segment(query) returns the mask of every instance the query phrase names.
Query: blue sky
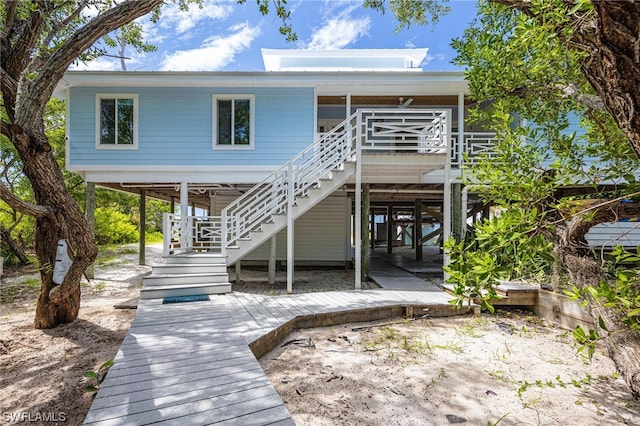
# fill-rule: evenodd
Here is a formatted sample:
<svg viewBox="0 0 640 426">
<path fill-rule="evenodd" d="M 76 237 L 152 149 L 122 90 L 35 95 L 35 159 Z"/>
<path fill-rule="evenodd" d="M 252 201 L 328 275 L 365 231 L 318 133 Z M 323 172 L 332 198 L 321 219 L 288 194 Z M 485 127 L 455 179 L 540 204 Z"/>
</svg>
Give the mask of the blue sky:
<svg viewBox="0 0 640 426">
<path fill-rule="evenodd" d="M 129 48 L 127 66 L 128 71 L 254 71 L 263 69 L 260 48 L 283 49 L 389 48 L 430 48 L 423 69 L 431 71 L 453 70 L 458 69 L 450 62 L 456 54 L 449 45 L 452 38 L 461 36 L 464 29 L 474 19 L 476 2 L 472 0 L 452 0 L 448 3 L 451 9 L 450 14 L 442 18 L 436 26 L 413 26 L 394 34 L 397 23 L 392 13 L 382 14 L 362 7 L 363 0 L 289 0 L 288 4 L 291 11 L 291 23 L 298 36 L 298 42 L 288 43 L 279 32 L 280 21 L 273 15 L 261 16 L 254 0 L 249 0 L 242 6 L 231 0 L 204 0 L 204 8 L 193 7 L 187 12 L 182 12 L 172 5 L 165 7 L 160 23 L 152 24 L 147 17 L 138 21 L 144 26 L 146 39 L 158 47 L 158 52 L 141 55 Z M 120 70 L 120 60 L 104 57 L 87 64 L 79 64 L 76 69 L 109 70 Z"/>
</svg>

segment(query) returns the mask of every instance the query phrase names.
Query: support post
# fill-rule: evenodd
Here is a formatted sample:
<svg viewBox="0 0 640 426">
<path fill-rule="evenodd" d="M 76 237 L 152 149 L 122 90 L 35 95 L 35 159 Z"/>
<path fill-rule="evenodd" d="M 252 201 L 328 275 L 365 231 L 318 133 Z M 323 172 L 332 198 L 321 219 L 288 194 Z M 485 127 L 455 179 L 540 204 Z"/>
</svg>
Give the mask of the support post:
<svg viewBox="0 0 640 426">
<path fill-rule="evenodd" d="M 392 255 L 393 249 L 393 242 L 395 238 L 395 235 L 393 223 L 393 206 L 388 206 L 387 209 L 387 253 Z"/>
<path fill-rule="evenodd" d="M 370 247 L 372 251 L 375 249 L 376 232 L 375 225 L 375 211 L 374 211 L 370 209 L 369 221 L 370 227 L 369 226 L 370 234 Z M 369 206 L 370 204 L 370 199 L 369 201 Z"/>
<path fill-rule="evenodd" d="M 269 253 L 268 266 L 268 284 L 273 285 L 276 281 L 276 235 L 273 235 L 270 239 Z"/>
<path fill-rule="evenodd" d="M 189 248 L 188 240 L 189 242 L 188 219 L 189 210 L 188 189 L 188 182 L 181 182 L 180 187 L 180 220 L 181 226 L 180 241 L 180 245 L 181 251 L 189 251 L 188 246 Z"/>
<path fill-rule="evenodd" d="M 355 206 L 355 211 L 354 216 L 356 224 L 355 225 L 355 240 L 354 244 L 355 248 L 355 289 L 361 289 L 362 281 L 362 223 L 362 167 L 361 160 L 362 134 L 361 123 L 362 117 L 358 114 L 356 133 L 356 155 L 355 198 L 354 202 Z"/>
<path fill-rule="evenodd" d="M 467 211 L 466 205 L 463 205 L 462 196 L 462 187 L 461 183 L 452 183 L 452 215 L 453 237 L 459 242 L 463 237 L 463 229 L 466 227 Z"/>
<path fill-rule="evenodd" d="M 416 199 L 414 205 L 414 232 L 413 239 L 415 247 L 415 253 L 416 261 L 421 261 L 423 258 L 421 238 L 422 239 L 422 199 Z"/>
<path fill-rule="evenodd" d="M 139 206 L 140 212 L 139 237 L 139 265 L 145 265 L 146 253 L 146 191 L 143 189 L 141 189 L 140 194 Z"/>
<path fill-rule="evenodd" d="M 95 220 L 96 198 L 96 188 L 95 183 L 91 182 L 87 182 L 86 187 L 86 197 L 85 212 L 86 218 L 92 233 L 93 233 L 95 239 Z M 88 279 L 93 279 L 95 276 L 94 268 L 94 264 L 92 264 L 86 269 L 85 274 Z"/>
<path fill-rule="evenodd" d="M 443 232 L 443 241 L 446 241 L 451 235 L 451 164 L 452 160 L 451 133 L 451 113 L 450 111 L 446 114 L 447 118 L 445 139 L 446 153 L 446 159 L 444 171 L 444 179 L 443 210 L 442 214 L 443 218 L 442 228 Z M 444 252 L 443 259 L 443 266 L 448 266 L 450 261 L 449 256 L 446 252 Z M 443 276 L 445 283 L 448 278 L 448 274 L 444 271 Z"/>
<path fill-rule="evenodd" d="M 362 225 L 361 223 L 362 231 L 362 269 L 361 273 L 362 279 L 366 279 L 368 276 L 370 264 L 370 252 L 369 233 L 370 225 L 369 227 L 370 215 L 370 184 L 366 183 L 362 185 Z"/>
<path fill-rule="evenodd" d="M 236 281 L 235 279 L 236 284 L 239 284 L 241 281 L 241 260 L 237 260 L 235 264 L 235 269 Z"/>
<path fill-rule="evenodd" d="M 288 169 L 288 182 L 287 205 L 287 293 L 291 295 L 294 276 L 294 227 L 293 206 L 295 193 L 294 188 L 295 180 L 293 176 L 293 165 L 289 162 Z"/>
</svg>

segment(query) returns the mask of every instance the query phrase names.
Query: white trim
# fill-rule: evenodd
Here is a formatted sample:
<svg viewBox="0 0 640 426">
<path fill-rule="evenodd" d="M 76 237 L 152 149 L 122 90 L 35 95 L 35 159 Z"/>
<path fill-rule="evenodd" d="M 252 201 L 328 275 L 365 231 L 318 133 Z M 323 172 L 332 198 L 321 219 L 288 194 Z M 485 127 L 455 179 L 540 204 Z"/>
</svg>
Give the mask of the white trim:
<svg viewBox="0 0 640 426">
<path fill-rule="evenodd" d="M 212 150 L 255 150 L 255 95 L 251 94 L 212 94 Z M 231 145 L 220 145 L 217 141 L 217 102 L 220 100 L 229 100 L 233 101 L 238 100 L 248 100 L 249 102 L 250 113 L 249 120 L 250 131 L 249 136 L 249 145 L 236 145 L 232 143 Z M 235 104 L 232 101 L 232 106 Z"/>
<path fill-rule="evenodd" d="M 132 93 L 95 93 L 95 150 L 138 150 L 138 102 L 139 104 L 138 94 Z M 133 99 L 133 144 L 118 144 L 117 141 L 115 145 L 101 143 L 101 116 L 100 118 L 101 106 L 100 104 L 103 99 Z"/>
</svg>

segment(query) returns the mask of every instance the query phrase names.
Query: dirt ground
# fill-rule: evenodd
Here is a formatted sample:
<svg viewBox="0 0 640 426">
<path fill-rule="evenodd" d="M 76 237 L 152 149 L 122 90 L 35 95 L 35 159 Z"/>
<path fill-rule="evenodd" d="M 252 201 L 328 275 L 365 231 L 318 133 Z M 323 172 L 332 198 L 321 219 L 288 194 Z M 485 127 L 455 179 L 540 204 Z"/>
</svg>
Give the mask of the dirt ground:
<svg viewBox="0 0 640 426">
<path fill-rule="evenodd" d="M 573 425 L 640 424 L 640 405 L 632 399 L 609 358 L 600 349 L 591 365 L 578 355 L 569 332 L 528 314 L 504 312 L 497 316 L 475 318 L 399 320 L 373 324 L 353 324 L 298 332 L 285 339 L 286 346 L 276 348 L 260 361 L 299 425 L 396 424 L 401 425 L 493 424 L 516 425 Z M 81 374 L 96 368 L 115 354 L 135 314 L 134 310 L 113 309 L 114 305 L 137 296 L 143 277 L 151 268 L 137 265 L 137 253 L 130 249 L 112 255 L 96 268 L 96 279 L 83 285 L 83 303 L 78 320 L 51 330 L 34 330 L 32 324 L 35 299 L 34 291 L 8 295 L 6 290 L 25 276 L 3 277 L 0 289 L 2 300 L 0 315 L 0 424 L 50 424 L 43 420 L 60 421 L 73 425 L 81 425 L 92 399 L 83 389 L 90 381 Z M 300 291 L 311 291 L 315 285 L 325 290 L 352 288 L 352 274 L 348 271 L 296 271 Z M 272 288 L 263 283 L 265 273 L 244 270 L 241 290 L 273 294 L 281 293 L 282 283 Z M 147 265 L 160 260 L 158 247 L 147 249 Z"/>
<path fill-rule="evenodd" d="M 355 424 L 424 425 L 465 424 L 470 425 L 591 425 L 640 424 L 640 404 L 633 400 L 610 359 L 599 350 L 590 364 L 577 352 L 570 333 L 528 313 L 502 311 L 496 316 L 385 321 L 369 324 L 352 324 L 297 332 L 287 337 L 284 343 L 263 357 L 261 363 L 298 425 L 351 425 Z"/>
</svg>

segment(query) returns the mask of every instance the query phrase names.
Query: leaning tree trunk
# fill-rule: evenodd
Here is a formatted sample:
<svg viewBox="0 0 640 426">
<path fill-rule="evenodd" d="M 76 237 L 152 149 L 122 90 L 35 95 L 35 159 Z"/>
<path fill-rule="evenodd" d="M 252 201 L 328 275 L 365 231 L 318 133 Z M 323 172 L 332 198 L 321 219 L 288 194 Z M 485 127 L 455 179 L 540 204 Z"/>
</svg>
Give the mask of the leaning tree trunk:
<svg viewBox="0 0 640 426">
<path fill-rule="evenodd" d="M 42 283 L 37 305 L 34 326 L 39 329 L 50 328 L 62 323 L 70 322 L 77 318 L 80 306 L 80 282 L 84 271 L 97 257 L 97 246 L 94 240 L 93 233 L 84 215 L 76 202 L 66 190 L 62 173 L 56 162 L 52 152 L 41 148 L 48 146 L 43 132 L 39 132 L 39 136 L 29 135 L 25 132 L 13 135 L 17 140 L 15 145 L 21 150 L 25 173 L 31 182 L 37 203 L 45 208 L 48 213 L 36 216 L 35 249 L 39 264 Z M 57 286 L 53 281 L 53 268 L 55 264 L 58 240 L 65 239 L 71 251 L 72 265 L 62 283 Z"/>
<path fill-rule="evenodd" d="M 23 247 L 15 240 L 13 238 L 10 231 L 5 229 L 0 230 L 0 235 L 2 239 L 10 250 L 22 265 L 26 265 L 30 263 L 30 261 Z"/>
<path fill-rule="evenodd" d="M 637 217 L 640 213 L 640 203 L 616 202 L 605 202 L 598 206 L 589 207 L 591 214 L 588 219 L 581 215 L 577 215 L 567 222 L 565 226 L 559 226 L 553 240 L 556 247 L 556 253 L 569 274 L 573 284 L 579 288 L 593 287 L 598 288 L 601 282 L 608 279 L 602 264 L 589 254 L 589 247 L 585 237 L 586 233 L 597 224 L 615 221 L 624 218 Z M 604 307 L 600 301 L 591 298 L 590 293 L 586 292 L 589 298 L 588 308 L 598 334 L 602 336 L 610 356 L 629 387 L 634 398 L 640 398 L 640 332 L 631 329 L 621 322 L 621 314 L 613 309 Z M 600 318 L 604 324 L 607 330 L 600 328 Z"/>
</svg>

